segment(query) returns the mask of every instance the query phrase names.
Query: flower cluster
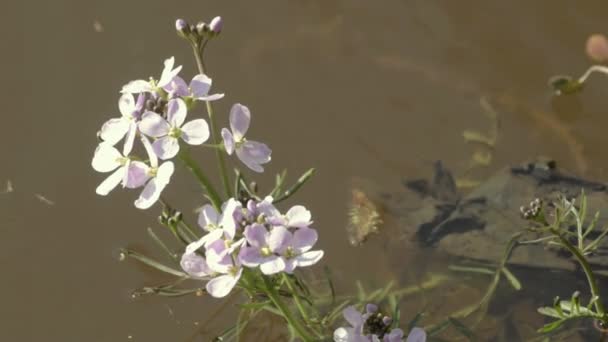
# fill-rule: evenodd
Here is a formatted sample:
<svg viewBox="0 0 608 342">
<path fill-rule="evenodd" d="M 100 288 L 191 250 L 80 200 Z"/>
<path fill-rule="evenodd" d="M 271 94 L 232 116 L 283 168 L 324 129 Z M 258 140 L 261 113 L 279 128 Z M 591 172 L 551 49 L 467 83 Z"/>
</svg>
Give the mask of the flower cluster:
<svg viewBox="0 0 608 342">
<path fill-rule="evenodd" d="M 183 67 L 175 65 L 174 57 L 164 61 L 164 67 L 159 80 L 153 79 L 131 81 L 122 88 L 118 105 L 121 117 L 111 119 L 104 123 L 98 135 L 101 141 L 94 154 L 92 165 L 97 172 L 114 172 L 95 189 L 98 195 L 106 195 L 120 183 L 127 188 L 144 188 L 134 205 L 138 208 L 146 209 L 153 205 L 169 182 L 174 170 L 172 159 L 180 152 L 180 141 L 190 145 L 201 145 L 209 139 L 210 129 L 205 119 L 196 119 L 186 123 L 186 116 L 198 101 L 214 101 L 222 98 L 224 94 L 209 94 L 212 83 L 212 79 L 203 74 L 198 74 L 188 83 L 178 75 Z M 221 131 L 224 142 L 222 147 L 230 156 L 235 150 L 239 159 L 252 170 L 262 173 L 263 169 L 261 165 L 270 161 L 271 151 L 265 144 L 245 139 L 245 134 L 248 129 L 251 115 L 247 107 L 235 103 L 230 113 L 230 130 L 225 128 Z M 137 136 L 141 142 L 147 155 L 145 160 L 132 153 Z M 122 152 L 114 146 L 124 139 Z M 165 161 L 159 165 L 159 159 Z"/>
<path fill-rule="evenodd" d="M 340 327 L 334 331 L 334 341 L 339 342 L 399 342 L 403 341 L 404 333 L 401 329 L 397 328 L 391 330 L 392 318 L 384 315 L 378 311 L 378 307 L 374 304 L 367 304 L 365 313 L 360 313 L 354 306 L 350 306 L 343 310 L 344 319 L 352 326 L 348 327 Z M 424 330 L 420 328 L 413 328 L 407 337 L 405 342 L 422 342 L 426 341 L 426 334 Z"/>
<path fill-rule="evenodd" d="M 259 268 L 263 274 L 270 275 L 282 272 L 291 273 L 298 267 L 310 266 L 318 262 L 323 256 L 323 250 L 311 250 L 317 240 L 317 231 L 309 226 L 312 224 L 310 212 L 304 206 L 295 206 L 288 210 L 286 214 L 281 214 L 273 204 L 270 196 L 260 201 L 250 200 L 245 205 L 232 198 L 223 204 L 221 213 L 210 205 L 202 206 L 197 223 L 206 232 L 203 237 L 187 246 L 181 260 L 181 267 L 192 277 L 207 280 L 206 288 L 209 294 L 217 298 L 226 296 L 238 282 L 243 272 L 243 267 Z"/>
</svg>

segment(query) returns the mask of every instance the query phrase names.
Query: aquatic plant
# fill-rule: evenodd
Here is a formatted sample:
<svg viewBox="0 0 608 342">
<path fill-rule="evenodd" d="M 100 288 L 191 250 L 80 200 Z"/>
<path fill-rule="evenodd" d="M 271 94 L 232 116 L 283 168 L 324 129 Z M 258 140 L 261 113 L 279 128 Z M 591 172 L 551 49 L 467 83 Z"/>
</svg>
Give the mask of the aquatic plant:
<svg viewBox="0 0 608 342">
<path fill-rule="evenodd" d="M 586 276 L 590 294 L 589 302 L 585 305 L 581 304 L 579 291 L 574 292 L 569 301 L 561 300 L 556 296 L 552 307 L 542 307 L 538 309 L 539 313 L 555 319 L 541 328 L 539 332 L 545 333 L 554 331 L 568 320 L 590 318 L 596 320 L 597 324 L 605 329 L 608 325 L 608 313 L 605 309 L 596 276 L 589 262 L 588 257 L 596 252 L 602 241 L 608 233 L 608 227 L 598 232 L 598 224 L 599 212 L 596 212 L 591 221 L 587 224 L 587 199 L 583 191 L 580 198 L 580 206 L 575 206 L 575 200 L 561 196 L 550 205 L 546 205 L 544 201 L 536 199 L 527 206 L 521 208 L 521 215 L 533 224 L 529 230 L 540 235 L 536 240 L 518 242 L 522 244 L 531 243 L 546 243 L 550 247 L 556 247 L 564 249 L 569 252 L 581 267 Z"/>
<path fill-rule="evenodd" d="M 229 114 L 229 128 L 218 129 L 212 102 L 223 98 L 224 94 L 211 94 L 212 81 L 205 67 L 204 53 L 209 43 L 221 35 L 223 20 L 217 16 L 208 25 L 201 22 L 192 26 L 182 19 L 176 21 L 176 32 L 189 43 L 194 53 L 198 71 L 188 84 L 180 75 L 182 65 L 177 66 L 174 57 L 167 58 L 159 78 L 133 80 L 123 85 L 118 105 L 121 116 L 105 122 L 98 134 L 100 141 L 92 160 L 93 170 L 111 174 L 96 189 L 97 194 L 106 196 L 121 183 L 123 188 L 135 189 L 144 188 L 133 204 L 142 211 L 160 203 L 162 210 L 159 220 L 183 247 L 177 255 L 149 228 L 149 235 L 180 267 L 167 265 L 132 250 L 124 249 L 121 257 L 130 257 L 178 278 L 175 282 L 142 289 L 135 293 L 174 296 L 206 293 L 215 298 L 223 298 L 236 291 L 245 294 L 245 302 L 238 305 L 246 315 L 239 315 L 236 324 L 218 336 L 218 341 L 238 337 L 250 319 L 259 312 L 266 311 L 284 318 L 292 337 L 306 341 L 330 339 L 339 311 L 352 302 L 348 299 L 332 307 L 321 307 L 320 300 L 297 272 L 298 268 L 314 266 L 324 257 L 324 251 L 314 249 L 319 234 L 314 230 L 311 212 L 301 205 L 294 205 L 284 213 L 277 208 L 278 203 L 294 195 L 312 176 L 314 169 L 307 170 L 290 188 L 284 189 L 286 173 L 277 174 L 275 187 L 264 196 L 258 195 L 257 186 L 247 182 L 242 172 L 237 168 L 233 177 L 228 174 L 225 158 L 234 154 L 250 170 L 260 173 L 264 171 L 263 165 L 271 161 L 271 150 L 266 144 L 245 138 L 251 122 L 251 112 L 244 104 L 234 104 Z M 191 172 L 200 185 L 208 203 L 203 204 L 197 219 L 199 229 L 195 227 L 161 195 L 172 179 L 175 169 L 174 159 Z M 350 306 L 343 312 L 349 323 L 357 325 L 333 334 L 337 341 L 402 340 L 404 332 L 396 327 L 400 320 L 381 316 L 369 306 L 366 314 L 354 315 L 355 308 Z M 213 149 L 224 192 L 217 191 L 206 172 L 192 157 L 193 147 Z M 200 104 L 205 104 L 208 119 L 185 120 L 195 112 Z M 424 341 L 426 337 L 421 328 L 415 328 L 407 341 Z M 204 282 L 204 287 L 186 288 L 180 286 L 187 280 Z M 359 302 L 371 298 L 384 299 L 389 287 L 368 298 L 364 295 Z M 332 305 L 335 298 L 333 286 L 329 281 Z M 141 143 L 140 154 L 135 153 L 137 140 Z M 115 147 L 122 141 L 122 150 Z"/>
</svg>

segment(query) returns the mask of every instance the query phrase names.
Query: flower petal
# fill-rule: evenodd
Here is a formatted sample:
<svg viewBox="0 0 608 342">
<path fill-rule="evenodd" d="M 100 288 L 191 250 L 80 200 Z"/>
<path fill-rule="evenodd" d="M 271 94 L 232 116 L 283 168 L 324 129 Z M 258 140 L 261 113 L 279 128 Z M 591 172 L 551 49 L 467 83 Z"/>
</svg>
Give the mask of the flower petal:
<svg viewBox="0 0 608 342">
<path fill-rule="evenodd" d="M 185 272 L 194 277 L 202 278 L 211 274 L 212 272 L 208 266 L 206 260 L 202 257 L 194 253 L 184 253 L 180 261 L 180 265 Z"/>
<path fill-rule="evenodd" d="M 299 250 L 297 251 L 303 252 L 307 251 L 312 248 L 318 239 L 318 235 L 315 229 L 309 228 L 300 228 L 295 231 L 294 236 L 293 242 L 292 242 L 294 249 Z"/>
<path fill-rule="evenodd" d="M 403 330 L 397 328 L 392 330 L 389 334 L 384 336 L 383 341 L 386 342 L 402 342 L 404 334 Z"/>
<path fill-rule="evenodd" d="M 140 139 L 148 156 L 150 164 L 150 166 L 154 168 L 158 167 L 158 158 L 156 154 L 153 149 L 152 145 L 149 140 L 145 135 L 141 134 Z"/>
<path fill-rule="evenodd" d="M 289 209 L 285 216 L 288 222 L 288 227 L 308 227 L 311 222 L 311 215 L 310 211 L 305 208 L 306 207 L 300 205 L 296 205 Z"/>
<path fill-rule="evenodd" d="M 208 102 L 218 100 L 224 97 L 224 95 L 223 93 L 220 93 L 216 94 L 210 94 L 212 95 L 198 97 L 197 100 L 203 101 L 207 101 Z"/>
<path fill-rule="evenodd" d="M 362 315 L 355 307 L 351 305 L 344 309 L 342 313 L 345 319 L 352 327 L 356 329 L 361 326 L 363 326 L 364 323 Z"/>
<path fill-rule="evenodd" d="M 168 94 L 170 99 L 177 96 L 184 97 L 189 96 L 188 86 L 184 80 L 180 76 L 176 76 L 167 84 L 163 88 Z"/>
<path fill-rule="evenodd" d="M 168 83 L 172 81 L 175 76 L 181 71 L 182 67 L 183 66 L 179 66 L 174 69 L 173 70 L 174 62 L 174 57 L 170 57 L 164 61 L 164 68 L 159 81 L 157 85 L 159 87 L 165 87 Z"/>
<path fill-rule="evenodd" d="M 282 254 L 289 245 L 291 244 L 293 237 L 292 233 L 288 231 L 285 227 L 281 226 L 277 226 L 272 228 L 267 240 L 268 246 L 271 250 L 271 251 L 275 253 Z"/>
<path fill-rule="evenodd" d="M 236 233 L 236 223 L 234 219 L 234 214 L 238 207 L 240 207 L 240 203 L 233 198 L 230 198 L 226 203 L 226 205 L 223 210 L 221 219 L 220 224 L 225 233 L 229 239 L 233 239 Z"/>
<path fill-rule="evenodd" d="M 167 162 L 160 166 L 157 172 L 157 176 L 149 181 L 142 192 L 139 197 L 135 202 L 135 206 L 139 209 L 147 209 L 151 207 L 158 199 L 160 195 L 166 186 L 174 168 L 173 163 Z"/>
<path fill-rule="evenodd" d="M 159 158 L 164 160 L 169 159 L 175 157 L 179 151 L 179 144 L 178 139 L 170 136 L 165 136 L 156 140 L 152 145 L 153 151 Z"/>
<path fill-rule="evenodd" d="M 218 226 L 219 222 L 220 215 L 212 205 L 207 204 L 202 207 L 198 217 L 198 223 L 200 227 L 207 231 L 211 231 L 210 227 L 214 226 Z"/>
<path fill-rule="evenodd" d="M 156 175 L 156 179 L 159 184 L 163 184 L 166 186 L 169 182 L 171 177 L 174 172 L 174 166 L 173 162 L 169 161 L 168 162 L 164 162 L 158 169 Z"/>
<path fill-rule="evenodd" d="M 118 104 L 120 112 L 123 116 L 129 119 L 133 117 L 133 113 L 135 110 L 135 101 L 134 96 L 130 93 L 124 93 L 120 98 Z"/>
<path fill-rule="evenodd" d="M 150 111 L 146 111 L 142 116 L 141 120 L 138 125 L 140 131 L 145 134 L 152 137 L 159 137 L 167 135 L 169 133 L 170 127 L 166 120 L 158 114 Z"/>
<path fill-rule="evenodd" d="M 208 293 L 212 296 L 216 298 L 222 298 L 229 294 L 234 287 L 237 283 L 244 269 L 240 268 L 235 276 L 229 275 L 224 275 L 214 278 L 207 283 L 206 288 Z"/>
<path fill-rule="evenodd" d="M 250 113 L 249 109 L 245 106 L 237 103 L 232 106 L 229 116 L 229 120 L 231 129 L 234 136 L 235 141 L 240 142 L 245 135 L 249 127 L 250 121 Z"/>
<path fill-rule="evenodd" d="M 422 328 L 414 327 L 410 332 L 406 340 L 406 342 L 425 342 L 427 337 L 426 333 Z"/>
<path fill-rule="evenodd" d="M 109 172 L 117 168 L 122 165 L 121 161 L 123 157 L 117 149 L 111 145 L 106 143 L 101 143 L 96 149 L 93 157 L 92 164 L 93 169 L 99 172 Z"/>
<path fill-rule="evenodd" d="M 182 134 L 181 136 L 183 140 L 187 143 L 191 145 L 199 145 L 203 143 L 208 140 L 210 134 L 209 129 L 207 122 L 203 119 L 197 119 L 191 121 L 187 123 L 181 127 Z"/>
<path fill-rule="evenodd" d="M 234 139 L 232 134 L 228 129 L 224 128 L 221 131 L 221 133 L 223 140 L 226 152 L 229 154 L 227 155 L 232 155 L 235 145 Z"/>
<path fill-rule="evenodd" d="M 212 79 L 207 76 L 203 74 L 199 74 L 194 77 L 190 83 L 190 89 L 194 98 L 198 98 L 203 96 L 207 96 L 212 84 Z"/>
<path fill-rule="evenodd" d="M 133 161 L 129 163 L 126 179 L 124 178 L 123 186 L 129 188 L 138 188 L 144 185 L 149 178 L 149 166 L 141 161 Z"/>
<path fill-rule="evenodd" d="M 100 133 L 100 138 L 105 142 L 109 144 L 114 145 L 123 138 L 128 131 L 130 126 L 129 120 L 123 117 L 119 118 L 114 118 L 107 121 L 103 124 Z"/>
<path fill-rule="evenodd" d="M 247 246 L 242 248 L 239 252 L 239 259 L 244 266 L 251 267 L 256 267 L 260 265 L 265 259 L 261 254 L 259 248 Z"/>
<path fill-rule="evenodd" d="M 310 251 L 300 255 L 296 257 L 297 265 L 299 267 L 306 267 L 311 266 L 315 264 L 323 258 L 324 252 L 321 250 L 318 250 L 314 251 Z"/>
<path fill-rule="evenodd" d="M 293 259 L 287 259 L 283 261 L 285 261 L 285 265 L 284 272 L 291 274 L 295 269 L 297 267 L 297 263 L 295 259 L 291 258 Z"/>
<path fill-rule="evenodd" d="M 260 269 L 264 275 L 270 275 L 275 274 L 281 272 L 285 269 L 286 265 L 284 259 L 275 255 L 273 255 L 266 258 L 264 262 L 260 264 Z"/>
<path fill-rule="evenodd" d="M 249 244 L 254 247 L 258 249 L 262 248 L 266 246 L 266 239 L 268 232 L 264 226 L 255 222 L 254 224 L 246 227 L 244 232 L 244 236 Z"/>
<path fill-rule="evenodd" d="M 131 93 L 129 94 L 148 92 L 152 92 L 154 89 L 150 83 L 149 81 L 143 80 L 133 80 L 135 81 L 131 81 L 122 87 L 121 93 Z"/>
<path fill-rule="evenodd" d="M 99 195 L 105 196 L 119 184 L 123 180 L 126 169 L 124 165 L 123 167 L 121 167 L 104 180 L 96 189 L 96 193 Z"/>
<path fill-rule="evenodd" d="M 187 113 L 187 107 L 185 103 L 182 99 L 176 98 L 178 99 L 173 99 L 168 102 L 167 107 L 167 120 L 172 127 L 181 127 L 185 120 Z"/>
<path fill-rule="evenodd" d="M 236 153 L 240 160 L 248 167 L 252 170 L 260 173 L 264 171 L 263 167 L 260 164 L 268 163 L 271 159 L 271 151 L 265 144 L 254 141 L 245 141 L 241 146 L 236 149 Z"/>
<path fill-rule="evenodd" d="M 125 140 L 125 142 L 123 148 L 123 155 L 127 156 L 128 155 L 129 155 L 132 150 L 134 142 L 135 137 L 137 132 L 137 124 L 133 121 L 131 120 L 128 127 L 129 127 Z"/>
</svg>

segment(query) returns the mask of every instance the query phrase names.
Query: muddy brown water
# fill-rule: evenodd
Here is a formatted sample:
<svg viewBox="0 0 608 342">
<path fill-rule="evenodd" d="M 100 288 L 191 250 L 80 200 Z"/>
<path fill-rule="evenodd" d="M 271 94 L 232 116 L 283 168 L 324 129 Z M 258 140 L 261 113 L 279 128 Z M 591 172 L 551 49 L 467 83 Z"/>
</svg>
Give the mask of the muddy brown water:
<svg viewBox="0 0 608 342">
<path fill-rule="evenodd" d="M 221 303 L 208 298 L 190 297 L 175 299 L 148 297 L 133 301 L 129 296 L 131 289 L 168 280 L 164 276 L 131 262 L 118 263 L 115 250 L 126 245 L 156 254 L 144 230 L 156 226 L 157 207 L 143 212 L 132 207 L 136 192 L 116 191 L 104 199 L 93 192 L 103 176 L 91 170 L 90 161 L 96 144 L 95 133 L 104 121 L 117 114 L 118 89 L 129 80 L 160 74 L 163 59 L 173 55 L 189 75 L 194 73 L 194 63 L 188 46 L 174 35 L 173 24 L 178 16 L 194 21 L 222 14 L 226 24 L 220 40 L 213 42 L 206 59 L 215 89 L 228 95 L 215 106 L 224 125 L 229 106 L 238 101 L 251 107 L 253 120 L 250 137 L 270 144 L 274 158 L 260 184 L 268 186 L 274 174 L 287 167 L 292 177 L 312 166 L 319 173 L 292 201 L 310 207 L 320 235 L 319 246 L 327 252 L 323 264 L 331 265 L 342 290 L 352 289 L 354 278 L 378 285 L 405 269 L 412 271 L 402 284 L 415 284 L 428 268 L 414 249 L 403 249 L 397 259 L 378 265 L 384 253 L 374 242 L 358 251 L 350 247 L 344 234 L 350 179 L 354 176 L 373 181 L 381 189 L 397 189 L 401 178 L 429 175 L 430 161 L 441 159 L 454 170 L 464 171 L 474 149 L 462 140 L 463 129 L 486 130 L 489 124 L 478 103 L 485 96 L 501 116 L 501 130 L 491 165 L 473 176 L 482 179 L 494 170 L 540 155 L 552 156 L 565 168 L 599 180 L 608 179 L 608 160 L 606 156 L 606 78 L 595 77 L 581 96 L 553 100 L 545 82 L 555 73 L 580 74 L 591 64 L 584 54 L 584 41 L 589 34 L 608 31 L 606 1 L 497 1 L 471 2 L 304 0 L 254 2 L 168 1 L 56 1 L 10 4 L 3 13 L 4 63 L 2 88 L 4 116 L 1 144 L 0 185 L 10 180 L 15 191 L 0 195 L 1 326 L 0 341 L 205 341 L 232 321 L 230 312 L 205 325 Z M 185 172 L 178 172 L 166 196 L 187 209 L 202 205 L 202 198 Z M 200 156 L 209 165 L 213 163 L 212 154 L 205 150 Z M 411 304 L 402 315 L 412 314 L 421 308 Z M 472 301 L 477 294 L 460 297 Z"/>
</svg>

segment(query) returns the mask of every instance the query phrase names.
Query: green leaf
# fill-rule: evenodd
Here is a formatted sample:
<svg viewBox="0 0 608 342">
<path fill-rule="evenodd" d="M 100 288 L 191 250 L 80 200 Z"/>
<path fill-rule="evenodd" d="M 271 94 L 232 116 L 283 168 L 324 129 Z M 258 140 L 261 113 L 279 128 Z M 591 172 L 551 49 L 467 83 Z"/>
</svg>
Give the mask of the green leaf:
<svg viewBox="0 0 608 342">
<path fill-rule="evenodd" d="M 537 332 L 542 333 L 548 333 L 553 331 L 559 328 L 566 320 L 561 319 L 563 320 L 558 320 L 551 323 L 545 325 L 539 329 L 538 328 Z"/>
<path fill-rule="evenodd" d="M 549 84 L 552 89 L 556 95 L 568 95 L 576 93 L 583 89 L 583 83 L 581 83 L 577 80 L 570 78 L 572 77 L 561 75 L 552 77 L 549 81 Z"/>
<path fill-rule="evenodd" d="M 467 327 L 461 322 L 452 317 L 448 317 L 449 322 L 455 327 L 457 331 L 459 331 L 462 335 L 466 337 L 471 341 L 475 341 L 476 339 L 475 334 Z"/>
<path fill-rule="evenodd" d="M 301 187 L 303 185 L 312 177 L 316 169 L 312 168 L 308 170 L 307 170 L 289 189 L 285 191 L 276 198 L 273 202 L 274 203 L 278 203 L 290 197 L 298 191 Z"/>
<path fill-rule="evenodd" d="M 147 257 L 139 253 L 132 250 L 126 249 L 121 249 L 121 254 L 125 257 L 129 257 L 149 266 L 165 273 L 171 274 L 180 277 L 187 277 L 189 276 L 185 273 L 165 265 L 157 261 Z"/>
<path fill-rule="evenodd" d="M 513 288 L 518 291 L 522 289 L 522 286 L 520 282 L 506 267 L 502 267 L 501 270 Z"/>
</svg>

